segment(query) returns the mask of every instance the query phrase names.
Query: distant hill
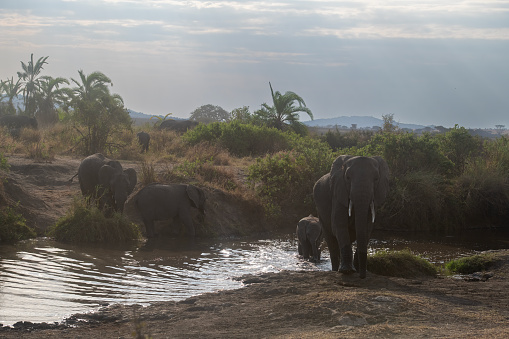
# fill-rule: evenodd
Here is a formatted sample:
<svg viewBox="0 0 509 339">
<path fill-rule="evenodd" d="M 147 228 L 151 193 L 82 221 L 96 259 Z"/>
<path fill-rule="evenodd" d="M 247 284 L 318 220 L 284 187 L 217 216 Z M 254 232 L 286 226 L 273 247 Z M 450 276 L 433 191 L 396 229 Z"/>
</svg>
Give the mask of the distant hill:
<svg viewBox="0 0 509 339">
<path fill-rule="evenodd" d="M 357 124 L 357 128 L 371 128 L 375 126 L 382 127 L 383 125 L 383 120 L 381 119 L 370 116 L 343 116 L 339 117 L 326 119 L 317 119 L 310 121 L 304 121 L 303 123 L 308 126 L 316 127 L 339 126 L 347 126 L 349 129 L 353 124 Z M 396 122 L 394 124 L 401 128 L 416 129 L 422 129 L 428 126 L 413 124 L 407 124 Z"/>
</svg>

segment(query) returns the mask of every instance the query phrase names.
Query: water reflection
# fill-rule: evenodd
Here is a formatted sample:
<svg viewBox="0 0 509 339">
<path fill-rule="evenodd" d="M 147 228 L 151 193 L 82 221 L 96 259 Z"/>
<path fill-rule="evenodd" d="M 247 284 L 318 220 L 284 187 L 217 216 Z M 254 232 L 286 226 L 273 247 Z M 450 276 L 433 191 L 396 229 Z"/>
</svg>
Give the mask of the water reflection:
<svg viewBox="0 0 509 339">
<path fill-rule="evenodd" d="M 18 321 L 46 322 L 59 321 L 71 314 L 89 311 L 110 303 L 134 303 L 147 304 L 154 301 L 181 300 L 197 294 L 241 287 L 241 283 L 232 278 L 248 274 L 254 274 L 284 270 L 330 270 L 329 252 L 323 251 L 322 262 L 316 264 L 303 261 L 297 255 L 296 244 L 293 234 L 279 236 L 275 239 L 227 240 L 215 243 L 199 241 L 166 238 L 120 248 L 109 248 L 66 245 L 44 238 L 23 242 L 14 246 L 0 246 L 0 323 L 10 325 Z M 492 234 L 489 241 L 476 235 L 469 238 L 451 237 L 427 238 L 422 236 L 411 238 L 405 234 L 374 233 L 370 246 L 372 250 L 409 248 L 436 263 L 440 263 L 462 255 L 493 248 L 509 248 L 508 235 Z"/>
</svg>

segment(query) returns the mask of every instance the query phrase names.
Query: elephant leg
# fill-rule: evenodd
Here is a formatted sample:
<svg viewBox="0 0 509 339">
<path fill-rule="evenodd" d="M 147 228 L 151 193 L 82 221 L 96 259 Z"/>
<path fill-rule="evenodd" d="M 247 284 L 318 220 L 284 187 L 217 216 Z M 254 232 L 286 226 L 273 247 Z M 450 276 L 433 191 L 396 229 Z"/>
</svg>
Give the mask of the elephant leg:
<svg viewBox="0 0 509 339">
<path fill-rule="evenodd" d="M 332 271 L 338 271 L 340 259 L 340 253 L 338 245 L 336 238 L 330 235 L 325 235 L 325 240 L 327 244 L 329 250 L 332 268 Z"/>
<path fill-rule="evenodd" d="M 339 269 L 339 272 L 347 274 L 350 274 L 356 272 L 356 271 L 353 265 L 353 254 L 352 249 L 350 245 L 346 246 L 345 246 L 340 249 L 341 261 Z"/>
<path fill-rule="evenodd" d="M 310 255 L 310 245 L 307 240 L 303 245 L 302 247 L 303 253 L 303 258 L 305 259 L 309 259 Z"/>
<path fill-rule="evenodd" d="M 313 261 L 318 262 L 319 262 L 320 258 L 320 253 L 316 243 L 314 243 L 311 245 L 312 249 L 312 253 Z"/>
<path fill-rule="evenodd" d="M 179 218 L 186 228 L 186 232 L 188 236 L 193 237 L 195 236 L 195 229 L 193 223 L 192 218 L 190 214 L 190 211 L 179 212 Z"/>
<path fill-rule="evenodd" d="M 298 253 L 299 255 L 303 255 L 303 251 L 302 246 L 299 241 L 298 246 Z"/>
<path fill-rule="evenodd" d="M 155 237 L 154 230 L 154 222 L 153 220 L 148 218 L 142 217 L 146 230 L 147 238 L 151 238 Z"/>
<path fill-rule="evenodd" d="M 362 279 L 366 278 L 367 257 L 367 252 L 356 251 L 356 255 L 358 259 L 359 270 L 360 278 Z"/>
</svg>

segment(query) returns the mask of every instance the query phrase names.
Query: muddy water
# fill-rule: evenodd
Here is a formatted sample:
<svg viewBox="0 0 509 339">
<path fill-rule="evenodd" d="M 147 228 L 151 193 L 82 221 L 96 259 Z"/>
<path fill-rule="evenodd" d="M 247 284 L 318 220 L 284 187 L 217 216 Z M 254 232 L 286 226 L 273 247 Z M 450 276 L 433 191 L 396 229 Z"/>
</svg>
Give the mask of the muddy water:
<svg viewBox="0 0 509 339">
<path fill-rule="evenodd" d="M 243 285 L 234 278 L 247 274 L 255 274 L 285 270 L 330 270 L 329 254 L 324 250 L 322 262 L 315 264 L 304 261 L 297 256 L 297 245 L 291 233 L 271 239 L 227 240 L 210 242 L 163 239 L 122 248 L 65 245 L 46 238 L 41 238 L 12 246 L 0 245 L 0 324 L 11 325 L 19 321 L 44 322 L 60 321 L 70 314 L 92 311 L 103 305 L 114 303 L 133 303 L 148 304 L 155 301 L 180 300 L 203 293 L 227 289 L 239 288 Z M 464 237 L 428 237 L 418 236 L 411 238 L 404 234 L 375 234 L 370 246 L 372 251 L 408 248 L 434 262 L 439 263 L 461 256 L 488 249 L 509 248 L 509 235 L 484 231 L 481 236 L 474 234 Z"/>
</svg>

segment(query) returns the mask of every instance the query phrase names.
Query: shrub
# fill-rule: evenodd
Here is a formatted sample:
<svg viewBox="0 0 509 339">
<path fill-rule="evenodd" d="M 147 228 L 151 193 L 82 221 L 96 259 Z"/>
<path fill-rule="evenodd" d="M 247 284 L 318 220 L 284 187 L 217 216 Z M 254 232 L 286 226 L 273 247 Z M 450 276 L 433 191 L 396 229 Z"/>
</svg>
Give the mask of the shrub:
<svg viewBox="0 0 509 339">
<path fill-rule="evenodd" d="M 440 150 L 438 141 L 429 134 L 418 136 L 412 133 L 381 133 L 375 135 L 371 142 L 366 146 L 357 150 L 351 150 L 345 154 L 373 156 L 374 155 L 380 155 L 386 160 L 393 175 L 398 176 L 414 171 L 424 171 L 435 172 L 447 176 L 452 172 L 454 165 Z"/>
<path fill-rule="evenodd" d="M 241 123 L 237 121 L 233 121 L 228 123 L 212 123 L 207 125 L 201 124 L 192 130 L 183 135 L 183 139 L 191 145 L 195 145 L 201 142 L 216 142 L 227 150 L 232 154 L 238 157 L 263 155 L 267 153 L 273 153 L 281 150 L 288 149 L 289 146 L 286 134 L 274 128 L 264 127 Z"/>
<path fill-rule="evenodd" d="M 450 261 L 444 265 L 449 272 L 461 274 L 470 274 L 481 271 L 484 271 L 491 267 L 494 264 L 495 260 L 494 256 L 488 253 L 477 255 L 462 258 Z"/>
<path fill-rule="evenodd" d="M 141 238 L 141 233 L 137 225 L 127 220 L 124 216 L 119 213 L 114 213 L 108 219 L 98 207 L 94 205 L 88 206 L 85 200 L 76 197 L 67 215 L 59 219 L 56 224 L 50 227 L 48 231 L 48 235 L 55 238 L 58 241 L 75 243 L 106 242 L 125 242 Z"/>
<path fill-rule="evenodd" d="M 489 223 L 492 224 L 505 224 L 509 215 L 509 185 L 506 175 L 501 173 L 495 169 L 490 169 L 482 165 L 471 165 L 464 172 L 454 183 L 454 195 L 461 203 L 463 213 L 470 223 L 480 225 Z"/>
<path fill-rule="evenodd" d="M 321 176 L 330 171 L 330 167 L 335 157 L 328 145 L 318 140 L 307 137 L 301 137 L 293 133 L 288 133 L 287 136 L 289 145 L 292 151 L 283 151 L 273 154 L 268 154 L 263 158 L 258 158 L 255 164 L 248 168 L 248 181 L 264 203 L 267 215 L 279 216 L 282 210 L 294 209 L 303 214 L 314 212 L 314 206 L 312 198 L 312 191 L 314 184 Z"/>
<path fill-rule="evenodd" d="M 481 143 L 479 138 L 471 135 L 468 130 L 463 127 L 459 127 L 456 124 L 455 127 L 444 134 L 439 136 L 440 144 L 440 148 L 445 156 L 454 163 L 454 170 L 455 174 L 461 174 L 464 172 L 467 162 L 470 158 L 479 154 Z"/>
<path fill-rule="evenodd" d="M 18 241 L 36 237 L 36 233 L 34 229 L 26 225 L 26 221 L 22 215 L 16 212 L 13 208 L 9 207 L 0 210 L 0 242 L 12 243 Z"/>
<path fill-rule="evenodd" d="M 367 264 L 367 268 L 370 272 L 381 275 L 388 276 L 411 278 L 418 276 L 436 276 L 438 272 L 437 268 L 432 264 L 423 258 L 420 257 L 413 254 L 408 250 L 404 250 L 402 251 L 381 251 L 371 256 L 368 256 Z"/>
</svg>

